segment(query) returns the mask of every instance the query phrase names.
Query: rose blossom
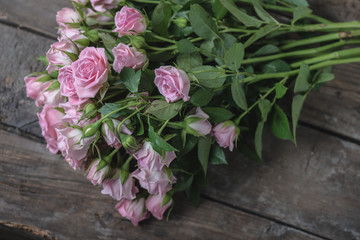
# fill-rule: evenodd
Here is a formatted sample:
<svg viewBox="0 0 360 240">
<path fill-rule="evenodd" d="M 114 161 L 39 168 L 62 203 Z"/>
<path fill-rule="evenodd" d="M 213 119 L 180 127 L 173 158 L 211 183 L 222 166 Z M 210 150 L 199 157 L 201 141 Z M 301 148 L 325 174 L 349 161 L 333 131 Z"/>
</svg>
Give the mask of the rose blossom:
<svg viewBox="0 0 360 240">
<path fill-rule="evenodd" d="M 63 119 L 64 114 L 59 111 L 51 106 L 49 105 L 44 105 L 43 109 L 42 109 L 41 113 L 38 113 L 37 115 L 39 119 L 39 123 L 42 130 L 42 134 L 45 139 L 47 143 L 47 147 L 50 151 L 51 153 L 56 154 L 59 150 L 57 142 L 58 136 L 55 127 L 59 126 L 62 122 L 62 117 Z"/>
<path fill-rule="evenodd" d="M 116 8 L 120 1 L 118 0 L 90 0 L 91 4 L 96 11 L 101 12 L 106 12 L 106 11 L 111 9 Z"/>
<path fill-rule="evenodd" d="M 63 120 L 71 125 L 77 125 L 83 128 L 87 125 L 96 122 L 98 119 L 99 121 L 100 116 L 97 116 L 91 119 L 88 119 L 86 118 L 80 121 L 82 114 L 83 113 L 79 111 L 83 108 L 84 105 L 88 104 L 86 103 L 91 103 L 91 101 L 88 101 L 79 106 L 73 105 L 69 102 L 63 103 L 62 102 L 59 106 L 64 109 L 65 113 L 65 115 L 63 118 Z"/>
<path fill-rule="evenodd" d="M 173 151 L 167 151 L 165 154 L 165 160 L 163 160 L 161 155 L 153 150 L 152 146 L 150 142 L 144 142 L 144 143 L 141 149 L 134 154 L 133 153 L 134 158 L 138 161 L 138 165 L 142 168 L 146 168 L 150 171 L 155 170 L 161 170 L 164 166 L 165 164 L 168 168 L 170 164 L 176 157 L 175 152 Z"/>
<path fill-rule="evenodd" d="M 159 194 L 155 195 L 151 195 L 147 198 L 146 203 L 146 209 L 150 211 L 154 217 L 162 221 L 164 212 L 170 207 L 173 202 L 172 198 L 171 200 L 164 205 L 162 207 L 162 205 L 164 198 L 164 197 Z"/>
<path fill-rule="evenodd" d="M 69 26 L 65 23 L 79 23 L 81 20 L 81 18 L 78 12 L 73 9 L 68 8 L 64 8 L 56 13 L 56 20 L 58 24 L 60 27 L 69 28 Z"/>
<path fill-rule="evenodd" d="M 85 47 L 80 44 L 79 44 L 74 41 L 78 40 L 82 40 L 81 39 L 89 41 L 87 37 L 83 35 L 84 31 L 82 29 L 76 28 L 72 29 L 68 29 L 60 28 L 59 30 L 59 34 L 58 41 L 65 40 L 65 41 L 74 42 L 79 49 L 81 50 Z"/>
<path fill-rule="evenodd" d="M 142 33 L 145 32 L 146 28 L 146 20 L 138 10 L 124 6 L 121 10 L 116 13 L 115 18 L 115 22 L 116 28 L 112 31 L 118 33 L 120 37 L 126 35 L 137 35 Z"/>
<path fill-rule="evenodd" d="M 148 169 L 144 168 L 139 168 L 133 172 L 133 174 L 134 178 L 138 179 L 140 184 L 142 188 L 146 189 L 151 194 L 159 194 L 162 196 L 167 192 L 172 189 L 172 184 L 176 182 L 176 179 L 172 174 L 169 180 L 167 173 L 164 169 L 159 171 L 158 170 L 154 170 L 150 171 Z"/>
<path fill-rule="evenodd" d="M 146 211 L 145 206 L 145 201 L 144 197 L 139 199 L 133 200 L 126 199 L 122 199 L 115 207 L 122 216 L 130 220 L 131 220 L 132 224 L 136 226 L 137 226 L 139 222 L 146 219 L 150 217 L 150 215 L 148 211 Z"/>
<path fill-rule="evenodd" d="M 190 81 L 187 75 L 183 70 L 170 66 L 162 66 L 159 68 L 155 69 L 155 79 L 154 83 L 158 88 L 160 93 L 165 97 L 167 102 L 174 102 L 182 98 L 184 102 L 187 101 L 191 98 L 188 96 L 190 89 Z"/>
<path fill-rule="evenodd" d="M 109 172 L 109 166 L 107 165 L 99 170 L 97 170 L 100 160 L 98 159 L 96 159 L 92 164 L 90 167 L 90 170 L 88 171 L 87 178 L 93 185 L 102 184 L 103 180 L 105 177 Z"/>
<path fill-rule="evenodd" d="M 76 91 L 74 84 L 75 79 L 74 79 L 72 66 L 70 65 L 69 65 L 64 67 L 60 68 L 58 78 L 59 83 L 60 81 L 60 86 L 61 94 L 64 96 L 68 97 L 70 104 L 75 105 L 80 105 L 84 103 L 90 99 L 86 98 L 80 99 Z"/>
<path fill-rule="evenodd" d="M 79 54 L 79 59 L 75 61 L 72 65 L 73 68 L 74 84 L 75 89 L 79 98 L 92 98 L 96 95 L 99 90 L 107 80 L 110 69 L 110 66 L 106 57 L 104 48 L 87 47 Z"/>
<path fill-rule="evenodd" d="M 230 151 L 232 151 L 234 147 L 234 141 L 236 137 L 237 133 L 236 132 L 236 128 L 235 124 L 231 121 L 227 121 L 222 123 L 216 124 L 212 130 L 211 134 L 215 139 L 219 145 L 220 146 L 224 148 L 229 147 Z"/>
<path fill-rule="evenodd" d="M 90 0 L 71 0 L 73 1 L 83 5 L 84 5 Z"/>
<path fill-rule="evenodd" d="M 71 53 L 74 54 L 78 54 L 78 50 L 74 44 L 70 42 L 65 40 L 61 40 L 61 41 L 53 43 L 50 48 L 46 54 L 47 59 L 49 63 L 49 64 L 46 70 L 50 73 L 60 68 L 59 65 L 62 66 L 70 65 L 73 61 L 70 58 L 65 52 Z"/>
<path fill-rule="evenodd" d="M 112 119 L 112 121 L 114 132 L 111 131 L 110 128 L 106 122 L 102 125 L 103 135 L 105 140 L 108 145 L 114 148 L 120 148 L 122 145 L 120 141 L 120 137 L 117 131 L 118 126 L 120 123 L 120 121 L 115 119 Z M 120 132 L 129 135 L 130 135 L 133 133 L 127 128 L 126 123 L 126 122 L 120 126 Z"/>
<path fill-rule="evenodd" d="M 39 79 L 45 76 L 46 75 L 40 75 L 42 76 L 34 77 L 30 77 L 28 76 L 24 78 L 24 79 L 26 86 L 27 97 L 28 97 L 35 100 L 39 97 L 41 93 L 47 89 L 50 85 L 51 83 L 48 81 L 44 82 L 36 81 Z M 36 106 L 39 107 L 42 105 L 41 102 L 35 101 Z"/>
<path fill-rule="evenodd" d="M 132 68 L 136 70 L 142 68 L 145 64 L 147 59 L 146 55 L 141 52 L 136 50 L 137 49 L 121 43 L 112 49 L 115 58 L 114 62 L 113 67 L 116 72 L 120 73 L 123 68 L 125 67 Z"/>
<path fill-rule="evenodd" d="M 59 104 L 64 102 L 65 100 L 65 99 L 61 94 L 61 92 L 59 88 L 51 90 L 48 91 L 46 88 L 42 93 L 40 93 L 37 99 L 36 100 L 36 104 L 42 106 L 40 105 L 47 104 L 55 107 L 59 106 Z M 54 81 L 49 81 L 49 86 L 57 81 L 58 80 L 52 80 Z"/>
<path fill-rule="evenodd" d="M 185 120 L 187 127 L 191 128 L 189 130 L 189 131 L 195 133 L 195 135 L 199 134 L 200 135 L 206 135 L 210 133 L 212 128 L 212 127 L 209 121 L 207 120 L 209 117 L 207 114 L 202 111 L 200 107 L 197 107 L 196 112 L 195 114 L 191 115 L 188 116 Z"/>
<path fill-rule="evenodd" d="M 56 129 L 58 136 L 58 145 L 59 149 L 64 157 L 65 157 L 67 162 L 71 163 L 72 167 L 75 169 L 80 169 L 81 164 L 87 159 L 87 154 L 91 144 L 94 138 L 82 138 L 82 131 L 76 128 L 70 127 L 61 127 Z"/>
<path fill-rule="evenodd" d="M 103 189 L 100 193 L 105 194 L 109 195 L 118 201 L 119 201 L 123 198 L 131 200 L 135 199 L 136 195 L 139 191 L 135 184 L 134 178 L 130 175 L 128 176 L 123 185 L 120 176 L 118 178 L 114 179 L 107 179 L 102 182 Z"/>
</svg>

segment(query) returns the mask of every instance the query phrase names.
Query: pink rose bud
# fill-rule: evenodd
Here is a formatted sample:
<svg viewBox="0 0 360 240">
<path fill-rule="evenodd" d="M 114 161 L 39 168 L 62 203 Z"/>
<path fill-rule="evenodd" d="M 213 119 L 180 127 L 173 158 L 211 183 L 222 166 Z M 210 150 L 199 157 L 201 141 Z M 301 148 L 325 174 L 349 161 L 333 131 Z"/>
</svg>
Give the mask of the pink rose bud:
<svg viewBox="0 0 360 240">
<path fill-rule="evenodd" d="M 121 10 L 116 13 L 115 18 L 115 22 L 116 28 L 112 31 L 118 33 L 120 37 L 126 35 L 137 35 L 142 33 L 145 32 L 146 28 L 146 20 L 138 10 L 124 6 Z"/>
<path fill-rule="evenodd" d="M 128 219 L 132 222 L 133 225 L 137 226 L 139 222 L 146 219 L 150 217 L 150 213 L 146 211 L 145 204 L 145 198 L 139 198 L 141 199 L 132 200 L 126 199 L 122 199 L 115 207 L 122 216 Z"/>
<path fill-rule="evenodd" d="M 24 79 L 26 86 L 27 97 L 28 97 L 35 100 L 36 99 L 40 96 L 40 94 L 44 91 L 50 86 L 51 82 L 48 81 L 44 82 L 36 81 L 39 79 L 45 77 L 45 75 L 40 75 L 42 76 L 34 77 L 30 77 L 28 76 L 24 78 Z M 41 106 L 40 102 L 37 102 L 36 100 L 36 106 L 40 107 Z"/>
<path fill-rule="evenodd" d="M 167 172 L 163 169 L 159 171 L 157 170 L 153 170 L 151 171 L 145 168 L 139 168 L 133 172 L 133 174 L 134 178 L 138 179 L 140 184 L 142 188 L 146 189 L 151 194 L 159 194 L 162 196 L 170 190 L 172 189 L 172 184 L 176 182 L 176 178 L 171 174 L 170 180 L 168 177 Z"/>
<path fill-rule="evenodd" d="M 171 206 L 173 202 L 172 198 L 167 195 L 163 196 L 162 196 L 159 194 L 155 195 L 151 195 L 147 198 L 146 203 L 146 209 L 151 212 L 153 216 L 162 221 L 164 212 Z"/>
<path fill-rule="evenodd" d="M 165 97 L 167 102 L 174 102 L 180 99 L 183 99 L 183 101 L 187 101 L 191 98 L 188 96 L 190 89 L 190 81 L 187 75 L 183 70 L 170 66 L 162 66 L 155 70 L 155 79 L 154 83 L 158 88 L 159 92 Z"/>
<path fill-rule="evenodd" d="M 125 67 L 132 68 L 136 70 L 140 69 L 141 68 L 145 65 L 147 59 L 146 55 L 141 52 L 136 50 L 137 49 L 121 43 L 112 49 L 115 58 L 114 62 L 113 67 L 116 72 L 120 73 L 123 68 Z"/>
<path fill-rule="evenodd" d="M 89 42 L 88 38 L 82 34 L 85 32 L 82 29 L 78 28 L 70 29 L 60 28 L 59 31 L 60 36 L 58 37 L 58 41 L 62 41 L 63 40 L 71 42 L 74 42 L 78 40 L 82 40 L 85 42 Z M 84 47 L 80 44 L 76 44 L 79 49 L 81 50 Z"/>
<path fill-rule="evenodd" d="M 102 168 L 98 170 L 98 167 L 100 163 L 101 163 L 99 159 L 95 159 L 97 160 L 94 160 L 90 167 L 87 174 L 87 178 L 93 185 L 102 184 L 103 180 L 108 173 L 109 173 L 110 169 L 108 165 L 103 166 Z"/>
<path fill-rule="evenodd" d="M 161 155 L 153 150 L 152 146 L 150 142 L 144 142 L 144 143 L 141 149 L 134 154 L 133 155 L 134 157 L 138 162 L 139 167 L 148 169 L 150 171 L 154 171 L 152 170 L 158 171 L 162 169 L 165 166 L 169 167 L 170 163 L 176 158 L 175 152 L 174 151 L 166 152 L 165 155 L 165 160 L 163 160 Z"/>
<path fill-rule="evenodd" d="M 69 23 L 79 23 L 81 20 L 81 18 L 79 14 L 76 10 L 68 8 L 64 8 L 56 13 L 56 20 L 59 26 L 65 28 L 71 28 L 66 24 Z"/>
<path fill-rule="evenodd" d="M 60 88 L 56 88 L 58 89 L 49 90 L 45 89 L 38 97 L 36 100 L 36 104 L 39 105 L 47 104 L 56 107 L 58 107 L 60 103 L 66 102 L 65 101 L 65 99 L 61 94 Z M 50 86 L 58 80 L 52 80 L 54 81 L 49 81 L 49 86 Z"/>
<path fill-rule="evenodd" d="M 204 135 L 202 136 L 209 134 L 211 131 L 212 127 L 209 121 L 207 120 L 209 117 L 207 114 L 202 111 L 200 107 L 199 106 L 196 110 L 196 113 L 192 115 L 190 115 L 185 119 L 186 125 L 186 129 L 190 134 L 199 135 Z"/>
<path fill-rule="evenodd" d="M 236 139 L 237 133 L 237 128 L 233 122 L 231 121 L 227 121 L 222 123 L 216 124 L 212 130 L 211 134 L 215 139 L 219 145 L 220 146 L 224 148 L 229 147 L 230 151 L 232 151 L 234 147 L 234 140 Z"/>
<path fill-rule="evenodd" d="M 58 136 L 58 145 L 59 149 L 64 157 L 66 158 L 68 162 L 73 162 L 72 166 L 76 168 L 73 169 L 78 169 L 87 158 L 88 151 L 92 142 L 93 142 L 94 138 L 90 138 L 82 139 L 82 131 L 76 128 L 70 127 L 65 127 L 61 128 L 56 129 Z"/>
<path fill-rule="evenodd" d="M 46 70 L 50 73 L 60 68 L 60 66 L 64 66 L 72 64 L 73 60 L 64 52 L 66 52 L 70 54 L 74 54 L 76 55 L 78 54 L 78 50 L 74 44 L 70 42 L 65 40 L 60 41 L 52 44 L 50 48 L 46 54 L 47 59 L 49 63 L 49 64 Z"/>
<path fill-rule="evenodd" d="M 84 5 L 87 3 L 88 3 L 89 0 L 71 0 L 78 3 Z"/>
<path fill-rule="evenodd" d="M 87 47 L 79 54 L 79 59 L 75 61 L 72 65 L 73 69 L 74 81 L 74 85 L 79 98 L 93 98 L 108 79 L 108 75 L 110 71 L 110 66 L 106 57 L 104 48 Z"/>
<path fill-rule="evenodd" d="M 58 138 L 58 135 L 55 129 L 58 126 L 62 124 L 62 119 L 64 115 L 64 114 L 59 111 L 51 106 L 49 105 L 45 105 L 42 110 L 40 114 L 38 113 L 37 115 L 39 119 L 39 123 L 42 130 L 42 134 L 45 139 L 47 143 L 47 147 L 50 151 L 51 153 L 56 154 L 59 150 L 57 142 Z"/>
<path fill-rule="evenodd" d="M 113 120 L 109 123 L 105 122 L 102 126 L 102 132 L 105 140 L 108 145 L 114 148 L 120 148 L 122 145 L 120 141 L 120 137 L 117 131 L 118 126 L 120 123 L 120 121 L 119 120 L 111 119 Z M 120 126 L 120 132 L 124 133 L 125 134 L 130 135 L 133 133 L 127 128 L 126 123 L 125 123 Z M 112 124 L 113 131 L 111 131 L 111 127 L 107 124 Z"/>
<path fill-rule="evenodd" d="M 91 4 L 96 11 L 101 12 L 106 12 L 106 11 L 111 9 L 116 8 L 121 1 L 119 0 L 90 0 Z"/>
<path fill-rule="evenodd" d="M 69 65 L 63 67 L 59 69 L 58 82 L 59 80 L 61 93 L 64 96 L 68 97 L 68 101 L 69 101 L 71 105 L 80 105 L 84 103 L 90 99 L 86 98 L 81 99 L 79 98 L 74 85 L 75 80 L 73 74 L 73 70 L 71 65 Z"/>
<path fill-rule="evenodd" d="M 104 180 L 102 186 L 103 186 L 103 190 L 101 192 L 102 194 L 109 195 L 118 201 L 119 201 L 124 198 L 127 199 L 131 200 L 135 199 L 136 195 L 139 191 L 135 184 L 134 178 L 130 175 L 129 175 L 123 185 L 120 175 L 118 178 L 112 179 L 108 179 Z"/>
</svg>

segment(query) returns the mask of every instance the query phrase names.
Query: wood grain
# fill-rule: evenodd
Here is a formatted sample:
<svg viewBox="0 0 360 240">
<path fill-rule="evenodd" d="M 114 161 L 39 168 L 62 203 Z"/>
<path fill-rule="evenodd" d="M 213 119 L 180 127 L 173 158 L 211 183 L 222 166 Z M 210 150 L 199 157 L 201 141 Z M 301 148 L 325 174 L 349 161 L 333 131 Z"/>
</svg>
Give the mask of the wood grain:
<svg viewBox="0 0 360 240">
<path fill-rule="evenodd" d="M 151 239 L 267 239 L 317 240 L 321 239 L 303 232 L 223 205 L 215 202 L 203 199 L 199 208 L 195 209 L 181 196 L 177 196 L 175 207 L 169 222 L 164 221 L 150 220 L 144 222 L 139 227 L 135 227 L 128 221 L 121 218 L 114 208 L 115 202 L 109 197 L 100 194 L 100 188 L 92 186 L 79 172 L 74 172 L 66 162 L 58 156 L 47 153 L 43 144 L 37 143 L 7 132 L 0 130 L 0 220 L 33 225 L 39 228 L 48 230 L 47 234 L 55 239 L 142 239 L 146 238 Z"/>
</svg>

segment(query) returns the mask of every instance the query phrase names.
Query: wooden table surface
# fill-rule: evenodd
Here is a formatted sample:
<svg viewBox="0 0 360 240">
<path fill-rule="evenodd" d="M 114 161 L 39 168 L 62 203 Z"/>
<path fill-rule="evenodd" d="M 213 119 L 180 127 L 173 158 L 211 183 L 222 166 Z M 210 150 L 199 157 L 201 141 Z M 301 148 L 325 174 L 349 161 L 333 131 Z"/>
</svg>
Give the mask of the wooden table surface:
<svg viewBox="0 0 360 240">
<path fill-rule="evenodd" d="M 40 133 L 34 102 L 26 97 L 23 77 L 33 71 L 43 70 L 43 66 L 34 59 L 45 54 L 51 43 L 56 40 L 55 15 L 60 8 L 71 5 L 65 0 L 0 0 L 0 239 L 215 239 L 273 239 L 310 240 L 337 239 L 341 240 L 360 239 L 360 64 L 341 65 L 334 68 L 336 79 L 322 87 L 319 92 L 311 94 L 305 105 L 298 131 L 298 146 L 266 136 L 264 150 L 265 164 L 259 164 L 248 160 L 238 153 L 229 154 L 230 165 L 209 169 L 210 185 L 202 191 L 201 205 L 196 209 L 181 195 L 175 197 L 176 204 L 169 221 L 148 220 L 135 227 L 128 221 L 121 218 L 114 208 L 116 202 L 107 196 L 101 195 L 100 188 L 94 187 L 78 172 L 74 172 L 60 156 L 50 154 L 46 149 Z M 311 0 L 311 5 L 315 12 L 336 21 L 360 20 L 360 0 Z"/>
</svg>

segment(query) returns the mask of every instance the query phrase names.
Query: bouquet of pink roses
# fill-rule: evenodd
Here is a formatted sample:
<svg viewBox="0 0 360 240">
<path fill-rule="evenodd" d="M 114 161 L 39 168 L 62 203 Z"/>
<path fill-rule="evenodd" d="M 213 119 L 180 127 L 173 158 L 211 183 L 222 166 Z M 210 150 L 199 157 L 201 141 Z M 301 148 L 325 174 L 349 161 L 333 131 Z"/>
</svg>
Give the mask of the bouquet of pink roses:
<svg viewBox="0 0 360 240">
<path fill-rule="evenodd" d="M 118 201 L 115 207 L 121 215 L 131 220 L 134 225 L 152 215 L 158 219 L 162 219 L 165 211 L 173 205 L 173 193 L 183 191 L 196 206 L 199 202 L 199 187 L 206 183 L 206 173 L 209 164 L 227 164 L 223 148 L 233 151 L 235 146 L 249 158 L 261 162 L 262 138 L 266 125 L 277 138 L 294 141 L 300 112 L 305 99 L 311 90 L 334 78 L 331 72 L 331 65 L 360 61 L 360 48 L 353 47 L 360 43 L 360 22 L 334 23 L 313 14 L 305 0 L 88 0 L 72 0 L 74 9 L 64 8 L 57 13 L 56 19 L 59 25 L 59 40 L 52 44 L 45 57 L 40 58 L 47 66 L 46 71 L 33 73 L 25 78 L 27 94 L 42 110 L 38 115 L 41 128 L 49 150 L 55 154 L 60 152 L 73 169 L 84 171 L 91 184 L 103 186 L 101 193 L 109 195 Z M 288 91 L 292 98 L 292 130 L 287 116 L 278 104 Z"/>
</svg>

